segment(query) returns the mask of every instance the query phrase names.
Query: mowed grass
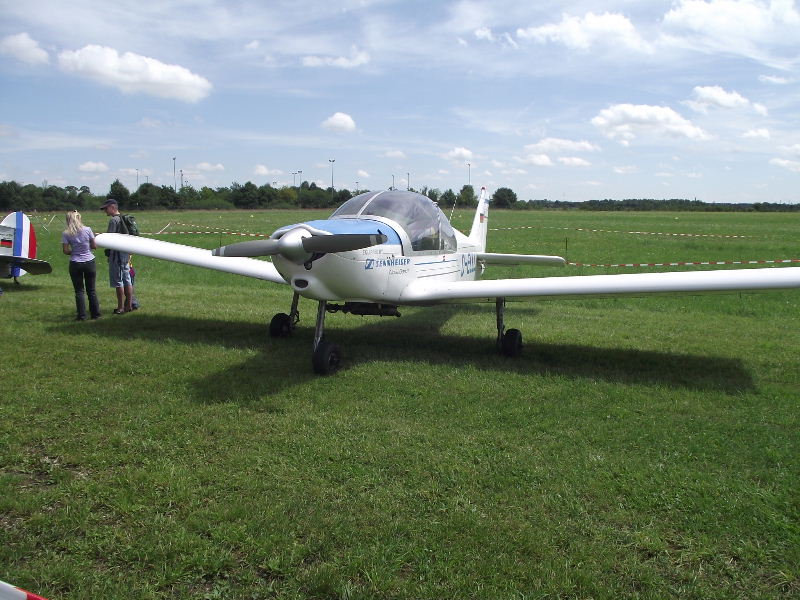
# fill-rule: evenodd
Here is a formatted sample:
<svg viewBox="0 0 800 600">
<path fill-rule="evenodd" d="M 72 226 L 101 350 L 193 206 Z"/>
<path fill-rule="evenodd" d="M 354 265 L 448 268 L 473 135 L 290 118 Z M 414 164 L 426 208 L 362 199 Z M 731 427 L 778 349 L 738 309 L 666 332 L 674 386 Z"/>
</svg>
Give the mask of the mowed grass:
<svg viewBox="0 0 800 600">
<path fill-rule="evenodd" d="M 287 312 L 292 296 L 287 287 L 136 256 L 141 311 L 116 317 L 102 252 L 98 252 L 102 320 L 76 323 L 66 257 L 59 253 L 61 215 L 45 229 L 39 225 L 40 257 L 53 261 L 54 274 L 2 283 L 3 390 L 0 405 L 0 578 L 52 599 L 459 598 L 796 598 L 800 593 L 800 291 L 702 296 L 509 303 L 505 323 L 524 332 L 526 347 L 517 361 L 495 355 L 493 304 L 404 309 L 402 319 L 328 315 L 327 337 L 343 345 L 345 368 L 333 377 L 313 376 L 310 361 L 316 304 L 301 300 L 302 323 L 290 339 L 269 339 L 266 325 L 274 312 Z M 492 212 L 490 251 L 565 254 L 573 262 L 600 263 L 798 258 L 799 214 Z M 142 213 L 136 216 L 145 232 L 206 230 L 269 233 L 280 225 L 325 216 L 318 212 Z M 632 269 L 570 267 L 563 269 L 489 268 L 486 277 L 613 273 Z M 211 247 L 245 239 L 220 233 L 158 236 L 171 241 Z M 86 213 L 85 222 L 102 232 L 107 218 Z M 471 222 L 471 212 L 457 212 L 452 221 L 463 230 Z M 686 237 L 674 233 L 748 237 Z"/>
</svg>

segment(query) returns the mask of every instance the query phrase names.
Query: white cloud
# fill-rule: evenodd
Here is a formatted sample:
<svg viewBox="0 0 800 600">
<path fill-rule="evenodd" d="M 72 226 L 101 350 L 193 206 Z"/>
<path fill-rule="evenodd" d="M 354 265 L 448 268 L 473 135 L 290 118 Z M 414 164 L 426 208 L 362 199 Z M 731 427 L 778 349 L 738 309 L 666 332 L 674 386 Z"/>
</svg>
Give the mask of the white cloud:
<svg viewBox="0 0 800 600">
<path fill-rule="evenodd" d="M 406 156 L 404 152 L 400 150 L 389 150 L 380 156 L 387 158 L 398 159 L 406 159 Z"/>
<path fill-rule="evenodd" d="M 366 52 L 358 50 L 354 45 L 351 49 L 350 57 L 307 56 L 302 59 L 303 66 L 310 67 L 317 67 L 330 66 L 339 68 L 350 69 L 366 64 L 370 62 L 370 55 Z"/>
<path fill-rule="evenodd" d="M 582 158 L 576 157 L 561 157 L 557 160 L 566 166 L 575 167 L 580 167 L 591 166 L 591 163 Z"/>
<path fill-rule="evenodd" d="M 80 165 L 78 168 L 79 171 L 87 173 L 103 173 L 109 171 L 109 167 L 103 162 L 99 162 L 87 161 Z"/>
<path fill-rule="evenodd" d="M 466 148 L 462 147 L 456 147 L 451 150 L 442 156 L 444 158 L 453 161 L 469 161 L 473 160 L 473 152 Z"/>
<path fill-rule="evenodd" d="M 371 176 L 370 175 L 367 171 L 363 170 L 358 170 L 357 172 L 357 176 L 361 178 L 368 178 Z"/>
<path fill-rule="evenodd" d="M 729 92 L 719 86 L 697 86 L 693 89 L 694 99 L 684 103 L 697 112 L 707 113 L 710 108 L 721 109 L 751 108 L 759 115 L 766 116 L 767 112 L 766 107 L 758 103 L 753 103 L 735 91 Z"/>
<path fill-rule="evenodd" d="M 611 46 L 623 46 L 629 49 L 648 53 L 652 51 L 652 47 L 641 37 L 629 19 L 623 15 L 609 12 L 597 15 L 589 11 L 583 18 L 564 14 L 560 23 L 546 25 L 538 27 L 521 28 L 517 30 L 517 38 L 531 40 L 541 43 L 552 42 L 559 43 L 571 49 L 588 50 L 593 46 L 599 44 L 605 44 Z"/>
<path fill-rule="evenodd" d="M 757 138 L 770 139 L 770 133 L 768 129 L 764 128 L 757 128 L 749 130 L 742 135 L 742 137 L 747 138 Z"/>
<path fill-rule="evenodd" d="M 475 38 L 488 41 L 494 41 L 494 36 L 490 28 L 486 27 L 482 27 L 475 30 L 474 32 Z"/>
<path fill-rule="evenodd" d="M 800 16 L 792 0 L 771 0 L 767 2 L 760 0 L 681 0 L 664 15 L 663 22 L 666 27 L 677 29 L 688 36 L 683 38 L 671 38 L 672 42 L 702 51 L 742 55 L 770 65 L 784 67 L 792 63 L 796 54 L 797 31 L 800 24 Z M 783 59 L 778 52 L 784 46 L 789 54 L 789 59 Z"/>
<path fill-rule="evenodd" d="M 119 89 L 124 93 L 141 93 L 189 102 L 196 102 L 206 97 L 212 89 L 212 84 L 205 78 L 195 74 L 182 66 L 166 64 L 155 59 L 128 52 L 121 55 L 113 48 L 94 45 L 88 45 L 76 51 L 64 51 L 59 54 L 59 66 L 66 72 L 73 73 Z"/>
<path fill-rule="evenodd" d="M 770 164 L 784 168 L 794 172 L 800 173 L 800 161 L 794 161 L 786 159 L 774 158 L 769 161 Z"/>
<path fill-rule="evenodd" d="M 208 162 L 201 162 L 196 165 L 195 168 L 198 171 L 204 172 L 219 171 L 224 171 L 224 166 L 220 163 L 212 164 Z"/>
<path fill-rule="evenodd" d="M 259 164 L 255 166 L 254 173 L 256 175 L 263 176 L 282 175 L 283 171 L 276 169 L 271 169 L 264 165 Z"/>
<path fill-rule="evenodd" d="M 531 154 L 519 159 L 522 163 L 531 165 L 536 166 L 552 166 L 553 164 L 552 160 L 545 154 Z"/>
<path fill-rule="evenodd" d="M 0 54 L 9 55 L 29 64 L 45 64 L 49 63 L 49 54 L 40 47 L 38 43 L 30 37 L 28 33 L 23 32 L 18 34 L 4 37 L 0 42 Z"/>
<path fill-rule="evenodd" d="M 800 143 L 789 146 L 781 146 L 780 149 L 782 151 L 788 153 L 792 155 L 800 156 Z"/>
<path fill-rule="evenodd" d="M 355 130 L 356 126 L 355 122 L 351 116 L 345 113 L 340 112 L 336 112 L 322 123 L 321 126 L 325 129 L 337 132 L 350 132 Z"/>
<path fill-rule="evenodd" d="M 769 83 L 779 85 L 784 85 L 790 83 L 792 80 L 786 77 L 775 76 L 769 75 L 761 75 L 758 80 L 764 83 Z"/>
<path fill-rule="evenodd" d="M 536 143 L 524 146 L 525 151 L 529 153 L 552 153 L 569 152 L 596 151 L 601 148 L 585 140 L 578 141 L 556 138 L 545 138 Z"/>
<path fill-rule="evenodd" d="M 245 45 L 245 49 L 250 50 L 256 50 L 260 47 L 260 43 L 259 40 L 254 40 Z"/>
<path fill-rule="evenodd" d="M 618 174 L 626 174 L 633 173 L 638 171 L 637 167 L 630 165 L 624 165 L 622 166 L 614 167 L 613 171 Z"/>
<path fill-rule="evenodd" d="M 639 135 L 646 135 L 676 137 L 684 137 L 695 140 L 706 140 L 709 136 L 702 129 L 696 126 L 669 107 L 645 105 L 619 104 L 602 110 L 599 114 L 592 119 L 591 123 L 611 139 L 617 140 L 622 144 L 626 146 Z"/>
</svg>

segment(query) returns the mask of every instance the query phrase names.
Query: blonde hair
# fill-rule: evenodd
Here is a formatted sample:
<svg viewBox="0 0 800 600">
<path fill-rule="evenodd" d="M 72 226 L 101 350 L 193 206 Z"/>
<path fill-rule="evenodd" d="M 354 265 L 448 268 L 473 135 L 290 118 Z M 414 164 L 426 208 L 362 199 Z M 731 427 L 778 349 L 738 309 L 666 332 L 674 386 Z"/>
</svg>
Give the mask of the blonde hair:
<svg viewBox="0 0 800 600">
<path fill-rule="evenodd" d="M 67 225 L 65 231 L 66 234 L 73 237 L 78 235 L 84 227 L 82 221 L 80 213 L 76 210 L 66 212 L 66 223 Z"/>
</svg>

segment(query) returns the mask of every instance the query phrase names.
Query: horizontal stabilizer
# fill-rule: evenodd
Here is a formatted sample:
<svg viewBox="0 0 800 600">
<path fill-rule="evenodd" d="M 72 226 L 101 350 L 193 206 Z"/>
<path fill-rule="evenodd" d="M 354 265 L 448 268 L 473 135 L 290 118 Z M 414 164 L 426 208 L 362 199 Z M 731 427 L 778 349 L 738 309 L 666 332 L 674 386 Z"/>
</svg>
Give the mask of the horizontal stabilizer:
<svg viewBox="0 0 800 600">
<path fill-rule="evenodd" d="M 0 271 L 4 270 L 6 266 L 11 269 L 16 268 L 24 269 L 24 271 L 34 275 L 44 274 L 48 274 L 52 272 L 52 267 L 49 262 L 43 260 L 5 255 L 0 256 L 0 265 L 4 265 Z"/>
<path fill-rule="evenodd" d="M 477 259 L 487 264 L 518 265 L 526 264 L 544 266 L 566 266 L 566 260 L 560 256 L 538 255 L 502 254 L 496 253 L 477 253 Z"/>
</svg>

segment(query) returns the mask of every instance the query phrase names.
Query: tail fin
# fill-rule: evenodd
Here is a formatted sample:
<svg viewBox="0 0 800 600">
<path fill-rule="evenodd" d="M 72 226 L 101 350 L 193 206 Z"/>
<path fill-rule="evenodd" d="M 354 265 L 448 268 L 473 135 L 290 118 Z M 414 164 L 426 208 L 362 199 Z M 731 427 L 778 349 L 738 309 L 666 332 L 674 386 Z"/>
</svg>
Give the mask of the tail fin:
<svg viewBox="0 0 800 600">
<path fill-rule="evenodd" d="M 36 260 L 37 248 L 35 231 L 29 219 L 23 212 L 19 211 L 8 215 L 0 224 L 0 255 L 3 266 L 8 265 L 10 271 L 8 276 L 18 277 L 26 272 L 20 265 L 42 262 Z"/>
<path fill-rule="evenodd" d="M 485 187 L 482 186 L 478 204 L 469 235 L 469 240 L 476 245 L 478 252 L 485 252 L 488 228 L 489 198 Z"/>
</svg>

